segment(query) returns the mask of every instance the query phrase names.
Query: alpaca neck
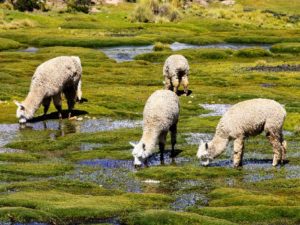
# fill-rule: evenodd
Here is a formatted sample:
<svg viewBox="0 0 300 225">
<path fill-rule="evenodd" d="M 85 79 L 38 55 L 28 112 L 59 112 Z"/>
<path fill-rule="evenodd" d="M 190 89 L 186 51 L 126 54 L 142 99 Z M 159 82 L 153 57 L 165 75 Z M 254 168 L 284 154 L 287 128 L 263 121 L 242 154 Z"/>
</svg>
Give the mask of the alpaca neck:
<svg viewBox="0 0 300 225">
<path fill-rule="evenodd" d="M 142 138 L 142 141 L 145 145 L 146 151 L 150 152 L 151 154 L 153 151 L 153 150 L 155 147 L 157 140 L 158 137 L 157 132 L 156 132 L 152 130 L 144 130 Z"/>
<path fill-rule="evenodd" d="M 210 146 L 211 144 L 210 148 L 212 151 L 210 153 L 211 157 L 214 158 L 221 154 L 225 149 L 229 141 L 229 139 L 225 137 L 221 136 L 217 134 L 216 134 L 213 139 L 209 144 Z"/>
<path fill-rule="evenodd" d="M 33 117 L 35 112 L 37 111 L 41 104 L 43 100 L 43 97 L 41 97 L 41 93 L 38 93 L 38 94 L 32 91 L 30 91 L 27 96 L 25 100 L 22 103 L 22 104 L 25 108 L 26 115 L 28 119 L 34 118 Z"/>
</svg>

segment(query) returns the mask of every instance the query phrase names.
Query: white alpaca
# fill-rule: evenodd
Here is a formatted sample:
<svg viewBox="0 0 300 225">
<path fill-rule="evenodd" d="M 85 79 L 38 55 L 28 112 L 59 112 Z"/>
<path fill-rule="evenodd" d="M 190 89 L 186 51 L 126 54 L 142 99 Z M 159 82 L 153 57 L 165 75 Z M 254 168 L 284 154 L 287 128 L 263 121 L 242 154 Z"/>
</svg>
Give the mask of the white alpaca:
<svg viewBox="0 0 300 225">
<path fill-rule="evenodd" d="M 80 101 L 82 96 L 81 87 L 81 80 L 82 70 L 80 58 L 75 56 L 60 56 L 47 61 L 38 66 L 32 78 L 29 92 L 25 100 L 21 103 L 14 101 L 18 107 L 16 115 L 20 123 L 24 123 L 28 120 L 33 118 L 35 112 L 36 112 L 42 103 L 44 107 L 44 115 L 46 114 L 49 108 L 51 100 L 52 99 L 61 119 L 62 110 L 61 103 L 62 99 L 61 98 L 63 92 L 67 99 L 69 114 L 69 118 L 71 115 L 71 111 L 75 105 L 76 96 Z"/>
<path fill-rule="evenodd" d="M 266 99 L 253 99 L 238 103 L 231 107 L 222 117 L 216 129 L 216 132 L 213 140 L 208 143 L 201 143 L 197 153 L 197 157 L 202 160 L 202 165 L 208 165 L 212 160 L 223 152 L 230 140 L 234 140 L 234 150 L 233 161 L 234 167 L 241 166 L 244 147 L 244 139 L 248 137 L 257 135 L 265 131 L 267 137 L 270 143 L 273 147 L 274 156 L 272 165 L 274 166 L 278 165 L 279 161 L 284 161 L 286 154 L 286 143 L 283 138 L 282 129 L 286 114 L 285 110 L 277 101 Z"/>
<path fill-rule="evenodd" d="M 161 159 L 163 162 L 163 153 L 165 146 L 167 134 L 169 130 L 171 133 L 172 155 L 174 157 L 174 149 L 176 142 L 177 124 L 179 116 L 179 101 L 178 97 L 174 92 L 167 90 L 158 90 L 153 93 L 148 99 L 144 108 L 143 117 L 143 134 L 141 139 L 137 145 L 130 143 L 134 148 L 132 152 L 134 159 L 134 165 L 141 165 L 153 152 L 156 144 L 159 143 L 159 147 L 161 154 Z"/>
<path fill-rule="evenodd" d="M 165 81 L 164 80 L 166 90 L 172 90 L 176 93 L 177 93 L 180 83 L 182 83 L 184 90 L 185 95 L 188 95 L 188 86 L 189 82 L 188 78 L 189 72 L 189 65 L 187 60 L 184 56 L 180 55 L 170 55 L 166 60 L 163 69 L 163 74 Z"/>
</svg>

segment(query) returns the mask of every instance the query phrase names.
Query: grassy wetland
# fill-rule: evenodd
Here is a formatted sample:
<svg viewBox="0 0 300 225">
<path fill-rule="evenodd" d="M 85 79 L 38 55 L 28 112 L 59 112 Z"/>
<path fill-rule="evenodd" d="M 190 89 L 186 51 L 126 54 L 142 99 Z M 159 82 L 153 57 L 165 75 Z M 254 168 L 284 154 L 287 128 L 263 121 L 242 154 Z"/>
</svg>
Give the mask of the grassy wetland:
<svg viewBox="0 0 300 225">
<path fill-rule="evenodd" d="M 0 172 L 0 224 L 30 223 L 47 224 L 142 224 L 146 225 L 167 224 L 260 224 L 300 224 L 300 162 L 299 158 L 300 130 L 300 5 L 298 0 L 259 1 L 247 0 L 238 0 L 232 7 L 214 3 L 205 7 L 193 3 L 185 9 L 178 9 L 180 15 L 172 23 L 163 18 L 154 18 L 147 23 L 133 21 L 133 13 L 139 3 L 122 3 L 117 6 L 101 5 L 98 12 L 89 14 L 64 12 L 53 10 L 46 12 L 21 12 L 9 9 L 0 3 Z M 200 140 L 210 140 L 220 117 L 220 109 L 243 100 L 260 97 L 274 99 L 284 105 L 287 111 L 287 117 L 284 126 L 284 134 L 288 144 L 287 156 L 288 162 L 283 166 L 271 167 L 272 149 L 263 134 L 246 140 L 243 168 L 233 170 L 231 161 L 232 145 L 208 167 L 201 167 L 195 156 Z M 153 91 L 163 88 L 162 69 L 164 60 L 174 52 L 184 55 L 190 61 L 190 88 L 192 92 L 188 97 L 180 96 L 180 119 L 178 127 L 176 164 L 171 164 L 167 144 L 166 165 L 160 165 L 158 155 L 153 155 L 150 160 L 150 167 L 135 170 L 132 164 L 130 141 L 138 141 L 141 136 L 141 122 L 144 103 Z M 26 97 L 35 68 L 44 61 L 60 55 L 78 55 L 81 59 L 83 69 L 82 84 L 83 96 L 88 101 L 75 105 L 77 120 L 58 120 L 53 105 L 51 105 L 48 119 L 41 122 L 42 108 L 36 114 L 36 119 L 20 129 L 15 116 L 16 107 L 12 100 L 22 100 Z M 151 49 L 123 59 L 124 53 L 118 62 L 104 54 L 105 50 L 124 46 L 137 47 L 146 46 Z M 177 42 L 185 46 L 172 51 L 172 44 Z M 210 110 L 207 106 L 213 107 L 215 114 Z M 65 100 L 62 108 L 67 109 Z"/>
</svg>

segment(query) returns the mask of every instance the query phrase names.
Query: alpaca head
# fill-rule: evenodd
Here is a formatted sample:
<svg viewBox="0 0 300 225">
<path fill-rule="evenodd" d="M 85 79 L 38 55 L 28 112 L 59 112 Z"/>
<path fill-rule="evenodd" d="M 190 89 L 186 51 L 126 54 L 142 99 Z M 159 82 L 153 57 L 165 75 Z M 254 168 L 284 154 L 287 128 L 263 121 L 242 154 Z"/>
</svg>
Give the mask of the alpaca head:
<svg viewBox="0 0 300 225">
<path fill-rule="evenodd" d="M 131 142 L 130 143 L 133 147 L 132 156 L 133 154 L 134 160 L 134 165 L 137 166 L 141 166 L 142 164 L 146 159 L 149 155 L 147 151 L 146 150 L 146 145 L 144 143 L 140 142 L 137 144 L 135 144 Z"/>
<path fill-rule="evenodd" d="M 14 102 L 18 107 L 16 113 L 16 117 L 19 119 L 19 123 L 27 123 L 25 122 L 29 119 L 31 119 L 28 115 L 28 114 L 24 105 L 23 104 L 18 102 L 19 101 L 14 101 Z"/>
<path fill-rule="evenodd" d="M 202 140 L 199 146 L 197 154 L 197 158 L 200 159 L 201 165 L 206 166 L 214 159 L 210 156 L 210 144 L 208 143 L 204 143 Z"/>
</svg>

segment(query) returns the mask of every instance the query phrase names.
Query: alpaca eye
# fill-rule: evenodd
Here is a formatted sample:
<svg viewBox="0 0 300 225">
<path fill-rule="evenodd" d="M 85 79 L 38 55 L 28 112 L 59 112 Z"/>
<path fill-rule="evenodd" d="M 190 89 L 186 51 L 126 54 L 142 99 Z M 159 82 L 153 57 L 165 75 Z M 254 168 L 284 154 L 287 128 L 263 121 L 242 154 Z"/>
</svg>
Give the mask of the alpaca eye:
<svg viewBox="0 0 300 225">
<path fill-rule="evenodd" d="M 209 144 L 205 143 L 205 148 L 208 149 L 208 145 Z"/>
<path fill-rule="evenodd" d="M 142 147 L 144 151 L 146 151 L 144 142 L 142 146 Z"/>
</svg>

